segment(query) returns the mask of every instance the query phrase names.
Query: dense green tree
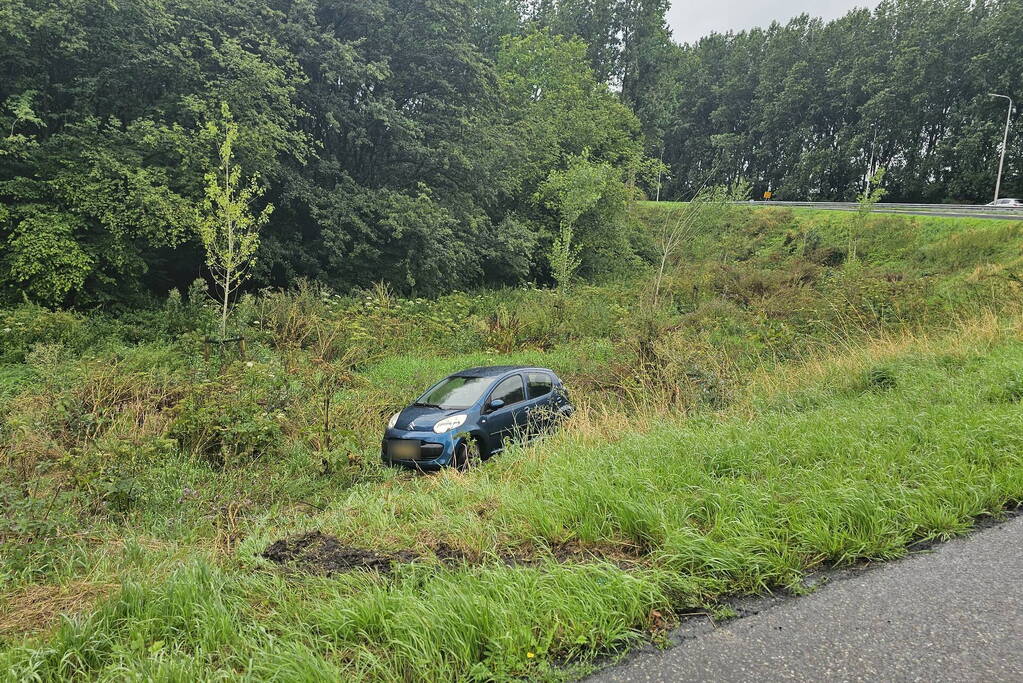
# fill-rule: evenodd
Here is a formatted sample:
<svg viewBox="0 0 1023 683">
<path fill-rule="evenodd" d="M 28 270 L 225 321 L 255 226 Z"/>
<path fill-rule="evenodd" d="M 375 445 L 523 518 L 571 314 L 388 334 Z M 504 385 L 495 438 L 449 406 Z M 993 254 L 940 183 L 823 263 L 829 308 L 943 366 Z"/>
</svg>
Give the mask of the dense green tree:
<svg viewBox="0 0 1023 683">
<path fill-rule="evenodd" d="M 541 246 L 560 244 L 565 255 L 566 207 L 577 205 L 565 195 L 571 186 L 588 187 L 584 210 L 570 209 L 567 223 L 573 233 L 583 276 L 590 277 L 626 269 L 635 257 L 636 243 L 622 216 L 631 181 L 644 165 L 643 145 L 638 118 L 587 67 L 586 46 L 580 39 L 555 36 L 546 30 L 537 30 L 521 37 L 507 39 L 498 59 L 498 71 L 509 139 L 514 142 L 507 153 L 520 159 L 515 191 L 521 196 L 531 196 L 541 212 L 532 216 L 543 229 L 536 238 Z"/>
<path fill-rule="evenodd" d="M 8 242 L 11 250 L 3 260 L 8 297 L 20 293 L 42 299 L 14 270 L 27 268 L 35 257 L 26 252 L 15 258 L 26 227 L 22 223 L 31 216 L 50 216 L 71 253 L 82 253 L 73 271 L 53 263 L 51 277 L 69 286 L 48 289 L 47 303 L 98 302 L 133 298 L 146 278 L 165 279 L 149 271 L 160 250 L 176 248 L 195 238 L 192 223 L 194 203 L 201 197 L 206 153 L 195 136 L 201 125 L 225 100 L 237 113 L 244 132 L 237 144 L 239 156 L 269 177 L 280 176 L 283 160 L 308 158 L 311 143 L 292 123 L 305 115 L 295 100 L 303 79 L 293 56 L 274 38 L 262 3 L 238 2 L 130 0 L 123 3 L 90 4 L 25 0 L 2 24 L 6 39 L 0 57 L 0 71 L 10 76 L 0 84 L 0 100 L 32 93 L 32 106 L 41 123 L 19 128 L 33 143 L 17 160 L 0 159 L 0 198 L 9 209 L 0 228 L 0 243 Z M 193 251 L 191 267 L 183 267 L 186 282 L 199 274 L 199 261 Z M 46 263 L 32 267 L 46 271 Z"/>
<path fill-rule="evenodd" d="M 0 299 L 27 298 L 53 305 L 132 303 L 209 274 L 195 230 L 205 170 L 216 157 L 200 132 L 226 102 L 239 126 L 233 153 L 276 209 L 264 228 L 251 286 L 285 287 L 304 277 L 344 290 L 383 280 L 402 293 L 433 293 L 455 288 L 552 281 L 548 253 L 563 236 L 567 203 L 550 200 L 553 186 L 600 175 L 601 196 L 570 223 L 581 277 L 596 278 L 630 267 L 645 246 L 629 227 L 625 205 L 642 192 L 669 198 L 689 197 L 706 187 L 749 178 L 757 196 L 770 189 L 783 199 L 853 199 L 879 167 L 887 169 L 884 186 L 891 200 L 988 200 L 993 186 L 1005 104 L 989 91 L 1023 97 L 1023 8 L 1018 0 L 889 0 L 830 22 L 803 16 L 786 23 L 676 46 L 665 23 L 666 0 L 124 0 L 92 4 L 71 0 L 10 0 L 0 4 Z M 1011 136 L 1004 192 L 1023 195 L 1023 136 Z"/>
<path fill-rule="evenodd" d="M 670 4 L 667 0 L 536 0 L 526 14 L 531 21 L 557 34 L 581 39 L 587 46 L 587 58 L 596 77 L 618 91 L 622 101 L 635 111 L 640 117 L 649 150 L 659 150 L 675 92 L 671 78 L 676 73 L 680 50 L 672 41 L 665 17 Z"/>
<path fill-rule="evenodd" d="M 768 189 L 787 199 L 854 199 L 877 168 L 886 167 L 886 188 L 892 201 L 989 201 L 994 182 L 1002 121 L 996 111 L 1005 105 L 986 96 L 991 90 L 1022 96 L 1023 56 L 1019 53 L 1021 8 L 1018 0 L 884 0 L 873 13 L 860 9 L 829 23 L 803 16 L 765 29 L 710 36 L 685 47 L 675 72 L 675 93 L 664 155 L 672 170 L 666 191 L 669 196 L 689 196 L 706 184 L 728 182 L 740 176 L 752 179 L 757 196 Z M 1019 163 L 1023 140 L 1015 135 L 1007 171 L 1006 193 L 1023 192 Z"/>
<path fill-rule="evenodd" d="M 252 286 L 288 286 L 301 276 L 344 290 L 384 280 L 400 291 L 421 293 L 550 278 L 544 258 L 557 217 L 531 200 L 539 184 L 586 148 L 595 162 L 614 165 L 622 183 L 643 162 L 639 121 L 591 70 L 583 43 L 530 32 L 530 4 L 506 0 L 128 0 L 90 5 L 71 0 L 20 0 L 0 6 L 0 103 L 0 297 L 27 297 L 53 305 L 129 302 L 208 275 L 195 229 L 197 209 L 204 199 L 204 171 L 216 156 L 200 133 L 226 102 L 238 125 L 233 151 L 239 165 L 262 179 L 258 190 L 277 208 L 264 230 Z"/>
<path fill-rule="evenodd" d="M 504 37 L 521 33 L 529 16 L 529 0 L 472 0 L 473 15 L 471 33 L 475 44 L 487 58 L 495 58 Z"/>
</svg>

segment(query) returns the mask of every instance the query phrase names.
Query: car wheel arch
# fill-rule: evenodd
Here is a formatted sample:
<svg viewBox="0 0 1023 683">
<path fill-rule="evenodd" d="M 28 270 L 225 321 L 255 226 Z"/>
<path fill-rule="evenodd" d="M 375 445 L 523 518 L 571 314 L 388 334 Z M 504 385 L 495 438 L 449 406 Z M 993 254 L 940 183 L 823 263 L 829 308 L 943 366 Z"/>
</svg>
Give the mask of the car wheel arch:
<svg viewBox="0 0 1023 683">
<path fill-rule="evenodd" d="M 459 434 L 455 441 L 455 447 L 469 439 L 474 440 L 479 447 L 481 452 L 481 456 L 485 458 L 489 456 L 493 450 L 492 440 L 489 434 L 484 430 L 480 428 L 476 428 Z"/>
</svg>

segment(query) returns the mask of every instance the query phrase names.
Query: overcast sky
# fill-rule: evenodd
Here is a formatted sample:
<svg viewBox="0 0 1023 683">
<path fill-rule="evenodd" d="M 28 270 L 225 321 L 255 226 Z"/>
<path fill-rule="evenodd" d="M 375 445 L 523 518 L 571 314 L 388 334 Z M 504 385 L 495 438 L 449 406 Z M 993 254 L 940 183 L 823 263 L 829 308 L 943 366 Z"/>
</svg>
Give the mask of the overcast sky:
<svg viewBox="0 0 1023 683">
<path fill-rule="evenodd" d="M 831 19 L 841 16 L 854 7 L 876 6 L 879 0 L 673 0 L 668 17 L 676 42 L 692 42 L 711 32 L 736 31 L 757 26 L 767 27 L 774 19 L 782 22 L 804 13 Z"/>
</svg>

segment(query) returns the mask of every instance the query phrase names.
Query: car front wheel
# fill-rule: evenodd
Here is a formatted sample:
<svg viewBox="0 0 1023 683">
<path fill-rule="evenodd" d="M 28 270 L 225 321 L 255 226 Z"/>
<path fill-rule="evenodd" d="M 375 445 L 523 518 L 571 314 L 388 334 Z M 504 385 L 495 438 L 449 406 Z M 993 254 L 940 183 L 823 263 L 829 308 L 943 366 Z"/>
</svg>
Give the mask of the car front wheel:
<svg viewBox="0 0 1023 683">
<path fill-rule="evenodd" d="M 458 471 L 467 471 L 480 465 L 482 461 L 482 454 L 478 442 L 474 439 L 462 439 L 455 447 L 452 464 Z"/>
</svg>

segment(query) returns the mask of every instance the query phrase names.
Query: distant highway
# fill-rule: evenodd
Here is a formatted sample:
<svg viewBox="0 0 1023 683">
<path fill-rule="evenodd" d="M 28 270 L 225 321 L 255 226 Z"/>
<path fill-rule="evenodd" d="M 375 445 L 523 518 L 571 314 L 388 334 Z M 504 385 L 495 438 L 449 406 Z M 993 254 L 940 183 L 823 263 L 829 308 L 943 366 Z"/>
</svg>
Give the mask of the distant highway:
<svg viewBox="0 0 1023 683">
<path fill-rule="evenodd" d="M 959 218 L 965 217 L 996 220 L 1023 220 L 1023 208 L 1007 208 L 971 205 L 912 204 L 878 203 L 874 206 L 873 211 L 879 213 Z M 859 205 L 854 202 L 802 202 L 780 201 L 756 201 L 741 203 L 745 205 L 777 207 L 804 208 L 835 211 L 858 211 Z"/>
</svg>

